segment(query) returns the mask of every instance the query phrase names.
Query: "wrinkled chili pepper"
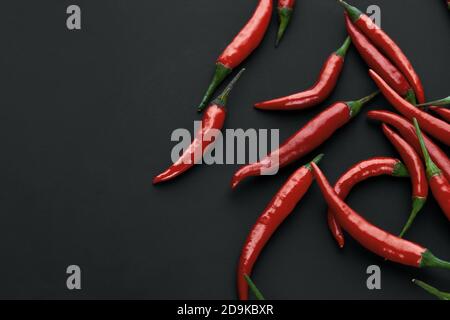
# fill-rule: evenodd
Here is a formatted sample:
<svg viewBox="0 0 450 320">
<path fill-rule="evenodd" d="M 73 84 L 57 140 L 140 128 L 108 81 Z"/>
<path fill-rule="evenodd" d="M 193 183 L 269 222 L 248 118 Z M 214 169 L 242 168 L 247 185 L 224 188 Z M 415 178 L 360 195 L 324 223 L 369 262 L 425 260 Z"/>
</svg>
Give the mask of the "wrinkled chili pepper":
<svg viewBox="0 0 450 320">
<path fill-rule="evenodd" d="M 298 169 L 286 182 L 277 193 L 263 212 L 250 232 L 244 245 L 241 254 L 238 266 L 237 275 L 237 283 L 239 298 L 241 300 L 248 300 L 248 285 L 245 279 L 245 275 L 251 275 L 253 267 L 258 257 L 272 235 L 293 210 L 309 189 L 313 181 L 313 176 L 311 170 L 311 164 L 308 164 Z M 322 159 L 323 155 L 320 155 L 311 162 L 317 163 Z"/>
<path fill-rule="evenodd" d="M 207 105 L 217 88 L 232 71 L 235 68 L 241 64 L 260 44 L 266 32 L 270 22 L 273 8 L 273 4 L 272 0 L 259 0 L 259 3 L 252 17 L 244 27 L 227 47 L 219 57 L 216 63 L 216 70 L 212 81 L 208 88 L 204 97 L 198 108 L 201 112 Z"/>
<path fill-rule="evenodd" d="M 414 94 L 414 92 L 406 79 L 403 75 L 370 41 L 351 21 L 346 12 L 345 17 L 347 31 L 355 47 L 369 67 L 374 70 L 400 95 L 406 97 Z"/>
<path fill-rule="evenodd" d="M 364 14 L 358 9 L 341 0 L 339 1 L 344 7 L 352 21 L 363 34 L 382 52 L 389 58 L 408 80 L 414 90 L 418 103 L 425 103 L 425 96 L 423 86 L 420 79 L 409 60 L 396 43 L 366 15 Z"/>
<path fill-rule="evenodd" d="M 450 300 L 450 293 L 443 292 L 434 287 L 431 286 L 419 280 L 413 279 L 412 282 L 426 291 L 431 294 L 437 297 L 438 299 L 443 300 Z"/>
<path fill-rule="evenodd" d="M 433 195 L 436 200 L 446 216 L 450 221 L 450 185 L 449 180 L 445 177 L 440 169 L 431 159 L 422 136 L 418 121 L 415 117 L 413 120 L 420 143 L 422 149 L 424 160 L 426 165 L 426 169 L 429 182 Z"/>
<path fill-rule="evenodd" d="M 425 131 L 434 137 L 447 145 L 450 145 L 450 124 L 431 115 L 419 109 L 404 99 L 399 95 L 377 74 L 371 69 L 369 73 L 371 77 L 375 82 L 384 96 L 391 104 L 395 108 L 407 118 L 410 120 L 413 118 L 417 118 L 424 131 Z"/>
<path fill-rule="evenodd" d="M 358 101 L 344 102 L 337 102 L 319 114 L 311 120 L 301 129 L 293 135 L 278 149 L 272 152 L 260 161 L 243 167 L 234 174 L 231 185 L 233 189 L 244 179 L 251 176 L 259 176 L 271 169 L 276 169 L 284 167 L 304 156 L 315 149 L 332 136 L 335 131 L 346 124 L 359 113 L 363 106 L 378 94 L 378 91 Z"/>
<path fill-rule="evenodd" d="M 426 103 L 419 104 L 417 105 L 418 107 L 435 106 L 446 106 L 450 105 L 450 96 L 442 99 L 441 99 Z"/>
<path fill-rule="evenodd" d="M 279 27 L 275 45 L 277 48 L 291 20 L 294 9 L 295 4 L 296 0 L 278 0 L 278 5 Z"/>
<path fill-rule="evenodd" d="M 379 110 L 367 112 L 368 117 L 373 120 L 377 120 L 388 124 L 396 128 L 404 139 L 420 154 L 422 153 L 418 138 L 417 138 L 415 129 L 413 125 L 408 121 L 404 118 L 394 113 L 387 111 Z M 433 160 L 441 169 L 449 181 L 450 179 L 450 160 L 444 151 L 429 138 L 423 134 L 424 139 L 428 150 Z"/>
<path fill-rule="evenodd" d="M 410 175 L 412 184 L 412 210 L 406 223 L 399 236 L 402 238 L 409 229 L 414 221 L 417 215 L 423 207 L 426 202 L 428 194 L 428 186 L 426 173 L 420 157 L 416 152 L 413 147 L 385 124 L 383 124 L 382 129 L 385 135 L 395 148 L 397 150 L 406 166 Z"/>
<path fill-rule="evenodd" d="M 206 148 L 215 141 L 210 136 L 214 130 L 218 130 L 222 129 L 226 116 L 226 106 L 229 95 L 235 84 L 243 73 L 245 69 L 242 69 L 219 96 L 210 104 L 205 113 L 202 120 L 201 126 L 196 134 L 195 138 L 191 144 L 177 161 L 165 171 L 157 176 L 153 180 L 153 185 L 171 180 L 185 172 L 191 168 L 200 161 Z"/>
<path fill-rule="evenodd" d="M 263 295 L 260 290 L 259 290 L 255 284 L 248 275 L 244 275 L 244 277 L 250 289 L 253 293 L 255 296 L 257 300 L 265 300 L 265 299 Z"/>
<path fill-rule="evenodd" d="M 391 234 L 373 225 L 366 220 L 352 209 L 342 200 L 336 194 L 323 173 L 315 163 L 311 163 L 314 176 L 329 207 L 334 211 L 336 219 L 343 229 L 365 248 L 374 253 L 388 260 L 402 264 L 421 268 L 432 267 L 450 269 L 450 262 L 444 261 L 436 257 L 427 249 L 419 245 Z"/>
<path fill-rule="evenodd" d="M 409 177 L 408 171 L 404 164 L 400 160 L 387 157 L 377 157 L 362 161 L 353 166 L 339 178 L 334 187 L 334 190 L 339 197 L 343 200 L 345 200 L 353 188 L 359 183 L 373 177 L 384 175 L 388 175 L 396 177 Z M 330 208 L 327 215 L 328 225 L 333 236 L 336 240 L 340 248 L 343 248 L 345 242 L 343 232 L 334 215 L 333 211 Z"/>
<path fill-rule="evenodd" d="M 450 109 L 437 107 L 436 106 L 432 106 L 428 108 L 433 111 L 433 112 L 437 114 L 444 120 L 450 123 Z"/>
<path fill-rule="evenodd" d="M 318 79 L 314 85 L 314 86 L 305 91 L 284 97 L 257 103 L 255 104 L 255 108 L 265 110 L 299 110 L 309 108 L 322 102 L 329 96 L 336 86 L 338 80 L 342 71 L 346 54 L 351 43 L 350 37 L 347 37 L 343 45 L 329 57 L 323 66 Z"/>
</svg>

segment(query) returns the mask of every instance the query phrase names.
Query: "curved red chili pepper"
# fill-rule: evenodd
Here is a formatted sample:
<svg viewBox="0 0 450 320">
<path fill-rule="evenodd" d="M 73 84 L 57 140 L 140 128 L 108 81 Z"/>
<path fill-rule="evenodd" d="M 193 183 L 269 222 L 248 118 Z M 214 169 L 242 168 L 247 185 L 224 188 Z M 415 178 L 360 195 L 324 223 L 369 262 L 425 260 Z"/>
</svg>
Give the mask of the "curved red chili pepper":
<svg viewBox="0 0 450 320">
<path fill-rule="evenodd" d="M 355 47 L 369 67 L 377 72 L 396 92 L 402 96 L 408 96 L 414 93 L 407 80 L 399 70 L 373 45 L 363 33 L 359 31 L 355 25 L 351 21 L 346 12 L 345 15 L 346 26 L 349 36 L 350 36 Z"/>
<path fill-rule="evenodd" d="M 201 112 L 206 106 L 217 88 L 232 70 L 241 64 L 259 45 L 263 39 L 269 25 L 273 8 L 273 4 L 272 0 L 259 0 L 259 3 L 252 17 L 244 27 L 227 47 L 219 57 L 216 63 L 216 70 L 212 81 L 208 88 L 204 97 L 198 108 Z"/>
<path fill-rule="evenodd" d="M 376 73 L 370 69 L 369 73 L 371 77 L 375 82 L 384 96 L 391 104 L 394 107 L 408 119 L 417 118 L 423 129 L 425 131 L 434 137 L 447 145 L 450 145 L 450 124 L 447 123 L 419 109 L 405 100 L 399 95 Z"/>
<path fill-rule="evenodd" d="M 263 174 L 263 171 L 272 168 L 282 168 L 304 156 L 315 149 L 332 136 L 335 131 L 346 124 L 359 113 L 364 104 L 368 102 L 379 93 L 374 93 L 358 101 L 346 102 L 337 102 L 322 112 L 311 120 L 301 129 L 293 135 L 278 149 L 272 152 L 259 162 L 247 165 L 238 170 L 233 177 L 231 185 L 233 189 L 244 179 L 251 176 L 258 176 Z"/>
<path fill-rule="evenodd" d="M 296 0 L 278 0 L 278 7 L 279 23 L 279 27 L 276 41 L 275 45 L 277 48 L 288 26 L 292 16 L 294 9 L 295 4 Z"/>
<path fill-rule="evenodd" d="M 434 112 L 434 113 L 438 114 L 441 118 L 450 123 L 450 109 L 433 106 L 432 106 L 428 108 Z"/>
<path fill-rule="evenodd" d="M 413 120 L 420 143 L 422 150 L 426 166 L 427 174 L 429 182 L 433 195 L 437 201 L 446 216 L 450 221 L 450 183 L 442 173 L 442 172 L 431 159 L 429 155 L 428 151 L 423 138 L 421 132 L 418 121 L 414 118 Z"/>
<path fill-rule="evenodd" d="M 229 95 L 234 85 L 238 80 L 244 71 L 246 69 L 242 69 L 238 74 L 230 83 L 219 97 L 210 104 L 205 113 L 202 120 L 201 126 L 196 134 L 195 138 L 191 144 L 177 161 L 165 171 L 157 176 L 153 180 L 153 185 L 171 180 L 185 172 L 191 168 L 200 161 L 206 148 L 215 141 L 210 137 L 213 130 L 218 130 L 222 129 L 226 115 L 226 106 Z"/>
<path fill-rule="evenodd" d="M 296 110 L 305 109 L 317 105 L 325 100 L 329 96 L 336 86 L 338 80 L 342 71 L 346 54 L 351 43 L 351 41 L 348 36 L 342 47 L 332 54 L 327 60 L 323 66 L 318 79 L 313 87 L 305 91 L 298 93 L 289 96 L 261 102 L 255 104 L 255 108 L 265 110 Z"/>
<path fill-rule="evenodd" d="M 426 267 L 436 267 L 450 269 L 450 263 L 437 258 L 427 249 L 419 245 L 391 234 L 373 225 L 362 217 L 352 209 L 342 200 L 336 194 L 323 173 L 315 163 L 311 163 L 314 176 L 319 185 L 325 200 L 330 208 L 334 211 L 337 220 L 344 230 L 348 233 L 365 248 L 374 253 L 388 260 L 405 265 L 423 268 Z"/>
<path fill-rule="evenodd" d="M 405 166 L 400 160 L 386 157 L 377 157 L 362 161 L 353 166 L 339 178 L 334 187 L 335 194 L 343 200 L 345 200 L 353 188 L 359 183 L 373 177 L 384 175 L 388 175 L 396 177 L 407 177 L 409 176 L 407 168 Z M 340 248 L 344 248 L 344 236 L 341 228 L 335 218 L 333 211 L 329 208 L 327 217 L 328 225 L 333 236 L 336 240 Z"/>
<path fill-rule="evenodd" d="M 244 245 L 241 254 L 238 266 L 237 275 L 237 281 L 239 300 L 248 300 L 248 284 L 245 279 L 245 275 L 251 275 L 253 267 L 259 255 L 270 238 L 281 224 L 294 209 L 297 204 L 307 192 L 311 185 L 313 180 L 310 163 L 298 169 L 287 181 L 277 193 L 263 212 L 250 232 Z M 320 155 L 312 161 L 318 163 L 324 155 Z"/>
<path fill-rule="evenodd" d="M 423 207 L 426 202 L 428 194 L 428 185 L 425 170 L 420 157 L 416 152 L 412 146 L 411 146 L 402 138 L 385 124 L 383 124 L 382 129 L 385 135 L 397 150 L 406 166 L 410 175 L 412 183 L 412 210 L 407 222 L 401 232 L 399 237 L 403 237 L 409 229 L 414 221 L 417 215 Z"/>
<path fill-rule="evenodd" d="M 396 128 L 404 139 L 412 146 L 413 146 L 417 153 L 422 153 L 421 149 L 418 138 L 417 138 L 414 126 L 408 121 L 402 117 L 394 113 L 387 111 L 379 110 L 371 111 L 367 114 L 370 119 L 377 120 L 388 124 Z M 450 160 L 444 151 L 429 138 L 427 136 L 423 135 L 427 147 L 432 158 L 441 169 L 444 173 L 449 180 L 450 178 Z"/>
<path fill-rule="evenodd" d="M 425 102 L 425 96 L 423 86 L 420 79 L 409 60 L 396 43 L 366 15 L 362 13 L 359 9 L 346 3 L 346 2 L 339 0 L 346 10 L 352 21 L 366 37 L 368 37 L 372 43 L 392 61 L 408 80 L 410 84 L 413 88 L 418 102 L 421 103 Z"/>
</svg>

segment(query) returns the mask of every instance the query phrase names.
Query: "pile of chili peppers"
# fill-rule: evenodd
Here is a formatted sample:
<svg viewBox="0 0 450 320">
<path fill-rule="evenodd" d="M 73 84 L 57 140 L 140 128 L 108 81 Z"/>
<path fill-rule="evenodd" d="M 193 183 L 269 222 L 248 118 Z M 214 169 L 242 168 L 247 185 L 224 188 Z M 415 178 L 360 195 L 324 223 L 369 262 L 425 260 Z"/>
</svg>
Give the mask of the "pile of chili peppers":
<svg viewBox="0 0 450 320">
<path fill-rule="evenodd" d="M 337 84 L 344 65 L 346 55 L 352 43 L 367 66 L 369 75 L 380 90 L 358 100 L 334 103 L 316 116 L 284 142 L 278 149 L 273 151 L 258 162 L 244 166 L 234 174 L 231 184 L 233 189 L 248 177 L 262 175 L 265 169 L 273 167 L 283 168 L 301 159 L 331 138 L 335 131 L 346 125 L 380 92 L 399 113 L 381 110 L 367 112 L 368 118 L 382 122 L 381 130 L 397 152 L 401 160 L 390 157 L 376 157 L 360 161 L 342 174 L 333 187 L 318 165 L 324 155 L 319 155 L 310 162 L 298 168 L 288 179 L 269 203 L 252 228 L 242 249 L 237 270 L 237 284 L 239 300 L 248 300 L 250 288 L 257 299 L 264 300 L 263 296 L 251 279 L 252 270 L 258 257 L 271 237 L 305 195 L 315 180 L 318 184 L 328 208 L 327 219 L 331 233 L 340 248 L 344 247 L 344 231 L 365 248 L 384 259 L 408 266 L 419 268 L 439 268 L 450 269 L 450 263 L 435 257 L 428 248 L 403 238 L 426 203 L 430 190 L 446 217 L 450 221 L 450 159 L 433 139 L 445 145 L 450 146 L 450 97 L 426 103 L 425 92 L 420 78 L 406 55 L 393 39 L 360 10 L 343 1 L 339 0 L 344 9 L 343 21 L 348 36 L 340 48 L 333 52 L 325 62 L 315 84 L 309 89 L 284 97 L 269 100 L 255 104 L 256 109 L 284 111 L 300 110 L 316 106 L 328 98 Z M 245 60 L 261 43 L 268 28 L 274 7 L 272 0 L 259 0 L 253 16 L 218 58 L 214 77 L 197 110 L 202 111 L 206 108 L 201 127 L 192 143 L 179 160 L 152 180 L 154 184 L 171 180 L 192 168 L 201 158 L 207 147 L 215 142 L 210 137 L 212 130 L 220 130 L 224 126 L 228 96 L 244 70 L 239 72 L 218 98 L 209 103 L 215 91 L 229 74 Z M 390 233 L 374 225 L 346 204 L 345 199 L 359 182 L 383 175 L 410 178 L 412 199 L 410 214 L 398 236 Z M 276 47 L 280 42 L 294 13 L 295 0 L 278 0 L 279 28 L 276 39 Z M 450 296 L 418 280 L 412 281 L 438 298 L 448 300 Z"/>
</svg>

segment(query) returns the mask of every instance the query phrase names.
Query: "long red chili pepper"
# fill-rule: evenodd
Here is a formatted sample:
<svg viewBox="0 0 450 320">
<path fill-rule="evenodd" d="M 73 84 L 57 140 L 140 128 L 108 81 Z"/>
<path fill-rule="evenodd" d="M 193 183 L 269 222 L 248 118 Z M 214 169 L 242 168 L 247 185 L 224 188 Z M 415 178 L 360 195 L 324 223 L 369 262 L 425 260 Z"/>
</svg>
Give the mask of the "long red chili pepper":
<svg viewBox="0 0 450 320">
<path fill-rule="evenodd" d="M 260 44 L 266 32 L 270 22 L 273 8 L 273 4 L 272 0 L 259 0 L 259 3 L 253 15 L 249 21 L 228 46 L 219 57 L 216 63 L 216 70 L 212 81 L 203 99 L 198 108 L 201 112 L 207 105 L 217 88 L 232 70 L 241 64 Z"/>
<path fill-rule="evenodd" d="M 421 103 L 425 102 L 425 96 L 423 87 L 420 79 L 409 60 L 396 43 L 365 14 L 355 7 L 350 5 L 343 1 L 339 0 L 346 10 L 352 21 L 364 35 L 368 37 L 372 43 L 388 57 L 406 77 L 413 88 L 418 102 Z"/>
<path fill-rule="evenodd" d="M 336 86 L 338 80 L 342 71 L 346 54 L 351 43 L 351 41 L 348 36 L 343 45 L 329 57 L 323 66 L 318 79 L 314 85 L 314 86 L 305 91 L 284 97 L 257 103 L 255 104 L 255 108 L 265 110 L 296 110 L 305 109 L 316 105 L 324 101 L 329 96 Z"/>
<path fill-rule="evenodd" d="M 438 299 L 443 300 L 450 300 L 450 293 L 443 292 L 419 280 L 413 279 L 413 281 L 412 282 L 426 291 L 431 294 L 437 297 Z M 449 3 L 449 10 L 450 8 L 450 1 Z"/>
<path fill-rule="evenodd" d="M 394 90 L 403 97 L 414 95 L 414 92 L 409 84 L 407 80 L 399 70 L 373 45 L 363 33 L 359 31 L 357 27 L 352 23 L 346 12 L 345 15 L 346 27 L 355 47 L 369 67 L 379 73 Z"/>
<path fill-rule="evenodd" d="M 403 237 L 409 229 L 414 221 L 417 215 L 423 207 L 426 202 L 428 194 L 428 184 L 425 170 L 420 157 L 416 152 L 413 147 L 385 124 L 383 124 L 382 129 L 385 135 L 397 150 L 406 166 L 410 175 L 412 183 L 412 210 L 407 222 L 401 232 L 399 237 Z"/>
<path fill-rule="evenodd" d="M 432 106 L 428 108 L 434 112 L 434 113 L 438 114 L 441 118 L 450 123 L 450 109 L 437 107 L 436 106 Z"/>
<path fill-rule="evenodd" d="M 265 170 L 282 168 L 304 156 L 315 149 L 332 136 L 335 131 L 349 122 L 354 117 L 358 114 L 363 106 L 378 94 L 378 91 L 358 101 L 344 102 L 338 102 L 332 105 L 311 120 L 301 129 L 293 135 L 278 149 L 272 152 L 259 162 L 247 165 L 238 170 L 233 177 L 231 185 L 233 189 L 244 179 L 251 176 L 258 176 L 264 174 Z"/>
<path fill-rule="evenodd" d="M 413 118 L 417 118 L 423 129 L 425 131 L 434 137 L 447 145 L 450 145 L 450 124 L 447 123 L 423 111 L 406 101 L 391 88 L 381 77 L 372 70 L 368 71 L 372 78 L 380 89 L 385 98 L 401 113 L 410 120 Z"/>
<path fill-rule="evenodd" d="M 248 300 L 248 285 L 245 279 L 245 275 L 251 275 L 253 267 L 259 255 L 270 238 L 281 224 L 294 209 L 297 204 L 303 197 L 310 187 L 313 181 L 313 176 L 311 170 L 311 163 L 300 168 L 293 174 L 281 188 L 258 219 L 256 223 L 251 230 L 243 247 L 240 258 L 237 271 L 237 281 L 239 300 Z M 313 160 L 313 163 L 318 163 L 324 155 L 320 155 Z"/>
<path fill-rule="evenodd" d="M 222 129 L 226 115 L 226 106 L 229 95 L 233 87 L 243 73 L 245 69 L 242 69 L 238 74 L 225 89 L 221 95 L 210 104 L 205 113 L 202 120 L 201 126 L 196 134 L 195 138 L 191 144 L 177 161 L 165 171 L 157 176 L 153 180 L 153 184 L 157 184 L 163 182 L 171 180 L 185 172 L 191 168 L 200 161 L 206 148 L 214 142 L 214 140 L 208 137 L 213 131 Z"/>
<path fill-rule="evenodd" d="M 368 117 L 373 120 L 377 120 L 388 124 L 396 128 L 404 139 L 412 146 L 415 148 L 416 152 L 421 153 L 421 149 L 418 138 L 417 138 L 414 126 L 408 121 L 402 117 L 394 113 L 387 111 L 379 110 L 367 112 Z M 450 179 L 450 160 L 444 151 L 429 138 L 423 134 L 426 145 L 433 160 L 441 169 L 449 181 Z"/>
<path fill-rule="evenodd" d="M 313 173 L 325 199 L 328 205 L 334 212 L 337 220 L 344 230 L 348 233 L 365 248 L 374 253 L 388 260 L 402 264 L 421 268 L 430 267 L 436 267 L 450 269 L 450 263 L 439 259 L 432 254 L 429 250 L 419 245 L 391 234 L 371 224 L 352 209 L 342 200 L 336 194 L 323 173 L 316 164 L 312 163 Z"/>
<path fill-rule="evenodd" d="M 408 171 L 404 164 L 400 160 L 386 157 L 377 157 L 362 161 L 353 166 L 339 178 L 334 187 L 334 190 L 339 197 L 344 201 L 353 188 L 359 183 L 373 177 L 384 175 L 388 175 L 396 177 L 409 177 Z M 341 228 L 335 218 L 333 211 L 329 208 L 327 217 L 329 229 L 336 240 L 340 248 L 344 248 L 344 236 Z"/>
<path fill-rule="evenodd" d="M 445 177 L 440 169 L 431 159 L 422 136 L 420 128 L 417 119 L 414 118 L 413 120 L 421 146 L 426 166 L 427 174 L 429 182 L 433 195 L 437 201 L 443 211 L 450 221 L 450 185 L 449 180 Z"/>
<path fill-rule="evenodd" d="M 278 0 L 278 7 L 279 23 L 279 27 L 275 45 L 277 48 L 288 26 L 292 16 L 294 9 L 295 4 L 296 0 Z"/>
</svg>

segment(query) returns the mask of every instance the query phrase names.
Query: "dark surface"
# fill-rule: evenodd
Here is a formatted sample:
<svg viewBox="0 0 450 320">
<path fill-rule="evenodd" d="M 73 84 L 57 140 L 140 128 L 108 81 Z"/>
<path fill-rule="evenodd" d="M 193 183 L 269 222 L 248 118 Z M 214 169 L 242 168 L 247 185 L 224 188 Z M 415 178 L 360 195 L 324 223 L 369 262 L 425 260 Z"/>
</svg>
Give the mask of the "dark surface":
<svg viewBox="0 0 450 320">
<path fill-rule="evenodd" d="M 193 129 L 193 120 L 199 119 L 196 107 L 210 79 L 215 59 L 252 13 L 257 1 L 232 0 L 114 1 L 75 1 L 82 8 L 83 30 L 75 32 L 65 29 L 66 7 L 74 1 L 8 1 L 0 12 L 1 45 L 0 62 L 0 143 L 1 147 L 0 168 L 0 298 L 130 298 L 163 299 L 235 299 L 235 268 L 241 247 L 251 226 L 274 194 L 295 167 L 310 160 L 313 155 L 282 171 L 278 176 L 250 179 L 234 192 L 229 189 L 230 178 L 239 165 L 196 168 L 175 182 L 157 187 L 151 186 L 151 178 L 169 165 L 171 148 L 170 134 L 177 128 Z M 403 299 L 430 298 L 426 293 L 412 285 L 410 279 L 417 277 L 445 289 L 450 290 L 450 272 L 435 270 L 417 270 L 388 263 L 365 250 L 348 237 L 345 250 L 338 250 L 326 226 L 326 206 L 315 184 L 275 235 L 258 261 L 253 278 L 267 297 L 278 299 Z M 334 1 L 302 0 L 298 5 L 293 21 L 279 49 L 273 49 L 277 22 L 274 18 L 262 46 L 244 63 L 248 70 L 230 98 L 227 128 L 280 128 L 281 139 L 285 139 L 331 102 L 362 97 L 375 89 L 364 64 L 351 48 L 338 88 L 325 103 L 309 111 L 293 113 L 258 112 L 251 107 L 254 102 L 299 91 L 313 83 L 325 58 L 346 38 L 341 9 Z M 406 52 L 423 80 L 429 98 L 438 98 L 448 95 L 450 17 L 442 1 L 409 0 L 405 1 L 357 1 L 361 9 L 374 2 L 382 6 L 382 25 Z M 351 164 L 373 156 L 396 156 L 395 151 L 380 132 L 379 124 L 368 122 L 364 113 L 314 153 L 325 152 L 322 168 L 333 183 Z M 395 233 L 399 232 L 409 213 L 410 186 L 407 180 L 380 178 L 363 184 L 350 194 L 349 203 L 371 221 Z M 407 237 L 431 248 L 435 254 L 450 260 L 450 225 L 431 198 Z M 77 263 L 82 269 L 82 291 L 66 290 L 66 266 Z M 374 263 L 382 267 L 382 291 L 369 291 L 366 287 L 366 268 Z M 379 98 L 365 109 L 390 108 L 384 99 Z"/>
</svg>

